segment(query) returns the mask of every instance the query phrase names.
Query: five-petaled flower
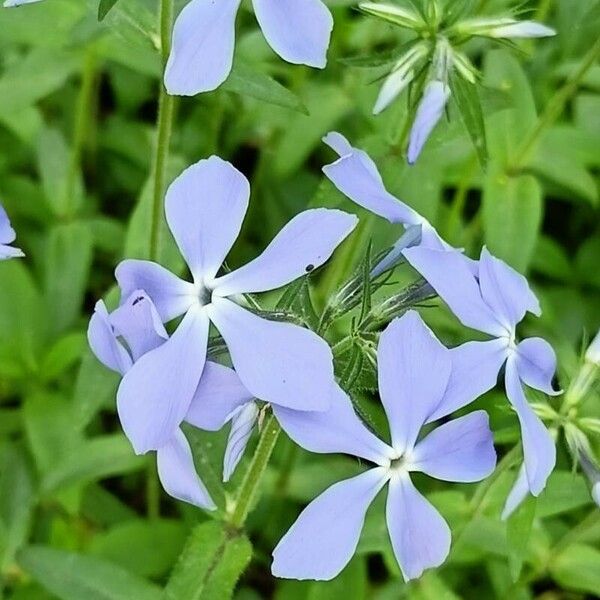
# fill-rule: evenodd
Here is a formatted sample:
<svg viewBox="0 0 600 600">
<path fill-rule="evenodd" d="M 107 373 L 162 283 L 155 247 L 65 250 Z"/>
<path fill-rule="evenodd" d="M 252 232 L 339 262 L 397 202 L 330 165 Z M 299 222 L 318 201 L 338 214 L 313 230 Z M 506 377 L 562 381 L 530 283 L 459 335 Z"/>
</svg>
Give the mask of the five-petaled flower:
<svg viewBox="0 0 600 600">
<path fill-rule="evenodd" d="M 171 95 L 191 95 L 216 89 L 226 80 L 232 68 L 235 36 L 235 19 L 242 0 L 191 0 L 181 12 L 174 26 L 172 47 L 165 73 L 165 87 Z M 252 0 L 256 17 L 267 41 L 275 52 L 288 62 L 322 68 L 326 66 L 326 55 L 333 26 L 332 16 L 321 0 Z"/>
<path fill-rule="evenodd" d="M 315 268 L 323 264 L 356 226 L 357 218 L 339 210 L 315 209 L 301 212 L 285 226 L 261 255 L 241 268 L 219 277 L 217 273 L 240 231 L 248 205 L 250 191 L 247 179 L 229 163 L 214 156 L 188 168 L 173 182 L 167 193 L 165 206 L 167 222 L 192 275 L 193 283 L 183 280 L 156 263 L 140 260 L 125 260 L 115 270 L 124 300 L 135 290 L 143 289 L 152 300 L 163 323 L 185 315 L 169 340 L 137 361 L 124 377 L 118 390 L 117 401 L 122 424 L 136 451 L 142 453 L 159 448 L 171 438 L 186 414 L 204 368 L 210 321 L 216 327 L 226 342 L 234 368 L 251 395 L 267 402 L 301 410 L 324 410 L 328 407 L 330 390 L 333 380 L 333 358 L 328 344 L 312 331 L 291 323 L 266 320 L 244 307 L 244 294 L 278 289 L 305 274 L 308 265 Z"/>
<path fill-rule="evenodd" d="M 124 376 L 141 357 L 166 343 L 168 335 L 150 298 L 141 290 L 137 290 L 118 308 L 109 314 L 103 301 L 98 302 L 88 328 L 88 338 L 91 349 L 99 360 L 108 368 Z M 219 364 L 207 361 L 201 379 L 190 404 L 185 420 L 198 428 L 213 431 L 219 430 L 236 410 L 251 400 L 250 394 L 243 386 L 233 370 Z M 160 480 L 165 490 L 175 498 L 209 510 L 215 509 L 215 505 L 203 483 L 196 473 L 190 446 L 182 430 L 178 427 L 170 438 L 157 449 L 157 468 Z M 147 412 L 138 415 L 139 419 L 151 420 L 155 415 Z"/>
<path fill-rule="evenodd" d="M 552 381 L 556 368 L 556 356 L 551 346 L 543 339 L 536 337 L 516 342 L 516 327 L 528 312 L 539 316 L 541 311 L 538 300 L 529 287 L 526 279 L 502 261 L 493 256 L 484 247 L 478 262 L 478 273 L 474 273 L 461 254 L 420 247 L 406 248 L 403 253 L 410 264 L 426 279 L 463 325 L 493 336 L 493 340 L 468 342 L 452 350 L 454 368 L 447 400 L 452 410 L 458 409 L 495 386 L 500 368 L 505 364 L 505 384 L 507 396 L 519 419 L 523 444 L 524 464 L 515 487 L 508 500 L 505 514 L 509 513 L 528 490 L 536 496 L 544 489 L 547 479 L 555 466 L 556 452 L 553 438 L 528 403 L 523 390 L 522 384 L 552 395 L 559 393 L 552 388 Z"/>
<path fill-rule="evenodd" d="M 10 223 L 8 216 L 4 209 L 0 204 L 0 260 L 4 260 L 12 258 L 23 257 L 24 255 L 21 249 L 14 247 L 10 245 L 16 240 L 16 234 Z"/>
<path fill-rule="evenodd" d="M 380 396 L 389 422 L 391 445 L 385 443 L 368 430 L 353 411 L 349 398 L 339 389 L 328 412 L 302 413 L 274 406 L 274 412 L 287 433 L 300 445 L 312 452 L 328 453 L 341 452 L 357 456 L 372 462 L 376 466 L 357 476 L 334 484 L 308 505 L 273 551 L 273 575 L 286 578 L 328 580 L 336 576 L 351 559 L 357 546 L 367 509 L 382 488 L 389 483 L 386 513 L 387 526 L 394 552 L 406 580 L 418 578 L 425 569 L 440 565 L 448 555 L 451 537 L 449 527 L 441 515 L 417 490 L 411 481 L 410 472 L 420 472 L 441 480 L 457 482 L 481 481 L 495 469 L 496 455 L 486 412 L 478 411 L 445 423 L 419 440 L 420 429 L 436 415 L 447 411 L 445 394 L 453 366 L 450 351 L 439 342 L 415 312 L 411 311 L 390 324 L 381 336 L 378 351 L 378 368 Z"/>
</svg>

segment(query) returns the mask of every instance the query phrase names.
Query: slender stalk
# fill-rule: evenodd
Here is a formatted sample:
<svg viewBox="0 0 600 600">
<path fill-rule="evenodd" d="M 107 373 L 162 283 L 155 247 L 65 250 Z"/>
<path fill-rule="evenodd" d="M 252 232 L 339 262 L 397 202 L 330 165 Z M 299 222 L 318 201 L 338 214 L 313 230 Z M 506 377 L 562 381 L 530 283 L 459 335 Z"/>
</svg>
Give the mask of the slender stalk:
<svg viewBox="0 0 600 600">
<path fill-rule="evenodd" d="M 508 169 L 508 174 L 514 174 L 519 172 L 528 161 L 542 132 L 556 120 L 562 112 L 566 103 L 576 92 L 581 81 L 587 72 L 594 64 L 600 55 L 600 37 L 586 54 L 577 70 L 571 75 L 563 86 L 556 92 L 547 105 L 543 113 L 530 133 L 517 150 L 516 155 Z"/>
<path fill-rule="evenodd" d="M 255 452 L 249 467 L 240 486 L 236 503 L 229 520 L 231 525 L 238 529 L 243 526 L 257 493 L 265 471 L 281 430 L 280 426 L 271 412 L 265 423 Z"/>
<path fill-rule="evenodd" d="M 161 79 L 158 105 L 156 146 L 152 169 L 153 188 L 149 251 L 149 259 L 155 261 L 159 258 L 162 207 L 163 200 L 166 184 L 166 175 L 172 130 L 174 107 L 174 98 L 168 95 Z M 169 56 L 174 7 L 174 0 L 160 0 L 159 17 L 159 26 L 161 45 L 161 58 L 164 67 Z M 160 513 L 160 490 L 157 470 L 154 461 L 149 461 L 147 471 L 146 491 L 147 507 L 147 513 L 150 518 L 157 518 Z"/>
</svg>

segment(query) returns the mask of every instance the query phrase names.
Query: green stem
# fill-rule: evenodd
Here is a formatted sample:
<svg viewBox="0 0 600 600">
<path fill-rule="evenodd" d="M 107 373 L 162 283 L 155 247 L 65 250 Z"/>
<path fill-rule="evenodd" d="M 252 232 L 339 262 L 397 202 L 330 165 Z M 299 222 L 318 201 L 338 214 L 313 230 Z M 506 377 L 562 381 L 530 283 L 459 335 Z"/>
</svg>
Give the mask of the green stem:
<svg viewBox="0 0 600 600">
<path fill-rule="evenodd" d="M 174 106 L 174 98 L 168 95 L 161 79 L 160 86 L 157 121 L 157 138 L 152 169 L 153 187 L 149 253 L 149 259 L 155 261 L 159 258 L 162 206 L 166 182 L 166 174 L 173 120 Z M 159 26 L 161 45 L 161 58 L 164 67 L 169 56 L 174 7 L 174 0 L 160 0 L 159 17 Z M 147 513 L 150 518 L 157 518 L 160 513 L 160 490 L 157 471 L 154 461 L 149 461 L 147 471 Z"/>
<path fill-rule="evenodd" d="M 238 529 L 242 527 L 252 506 L 262 480 L 262 477 L 265 471 L 281 430 L 280 426 L 271 412 L 265 423 L 255 452 L 249 467 L 240 486 L 235 506 L 231 513 L 230 524 Z"/>
<path fill-rule="evenodd" d="M 587 72 L 594 64 L 600 55 L 600 37 L 586 54 L 583 59 L 578 69 L 571 75 L 563 86 L 554 95 L 550 100 L 541 116 L 533 129 L 517 150 L 515 158 L 508 169 L 508 174 L 516 174 L 527 164 L 538 140 L 543 131 L 555 121 L 561 114 L 567 101 L 575 94 L 581 81 Z"/>
</svg>

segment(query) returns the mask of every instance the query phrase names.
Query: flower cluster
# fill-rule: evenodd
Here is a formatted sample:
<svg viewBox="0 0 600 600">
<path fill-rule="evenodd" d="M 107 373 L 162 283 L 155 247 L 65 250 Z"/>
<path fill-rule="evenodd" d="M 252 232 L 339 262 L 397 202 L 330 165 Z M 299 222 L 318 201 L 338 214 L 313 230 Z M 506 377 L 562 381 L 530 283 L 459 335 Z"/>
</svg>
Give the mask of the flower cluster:
<svg viewBox="0 0 600 600">
<path fill-rule="evenodd" d="M 166 220 L 191 273 L 190 282 L 150 261 L 125 260 L 115 269 L 121 293 L 121 305 L 110 314 L 100 301 L 88 327 L 91 349 L 105 365 L 123 375 L 117 394 L 117 411 L 124 430 L 137 453 L 156 451 L 160 480 L 168 494 L 209 510 L 216 506 L 194 468 L 193 455 L 181 424 L 214 431 L 231 422 L 222 476 L 226 482 L 238 464 L 261 411 L 270 407 L 283 430 L 301 447 L 316 453 L 343 453 L 362 458 L 374 466 L 359 476 L 333 485 L 307 507 L 274 551 L 273 573 L 280 577 L 327 580 L 338 574 L 354 553 L 368 506 L 387 483 L 388 487 L 386 518 L 392 546 L 406 580 L 418 577 L 425 569 L 442 564 L 450 549 L 450 529 L 440 514 L 415 488 L 409 475 L 417 471 L 445 481 L 478 482 L 493 471 L 497 460 L 486 413 L 480 410 L 444 423 L 423 436 L 422 428 L 464 407 L 494 386 L 504 363 L 507 395 L 521 422 L 524 464 L 506 508 L 507 515 L 528 492 L 539 495 L 555 463 L 554 441 L 524 397 L 524 384 L 551 394 L 556 359 L 550 346 L 538 337 L 516 343 L 515 329 L 527 311 L 539 314 L 538 303 L 523 277 L 485 250 L 476 262 L 445 242 L 423 217 L 387 192 L 373 160 L 338 133 L 330 133 L 324 141 L 340 155 L 337 161 L 323 168 L 328 178 L 354 202 L 412 232 L 408 242 L 405 234 L 367 276 L 374 279 L 403 262 L 412 264 L 464 325 L 492 336 L 491 341 L 472 341 L 450 350 L 441 344 L 414 310 L 390 317 L 377 333 L 378 392 L 389 422 L 391 439 L 388 443 L 369 430 L 354 411 L 351 398 L 334 375 L 334 356 L 323 335 L 258 307 L 253 294 L 284 287 L 324 264 L 357 224 L 357 217 L 339 210 L 309 209 L 295 216 L 256 259 L 235 270 L 223 273 L 221 267 L 242 226 L 250 195 L 248 180 L 228 162 L 213 156 L 186 169 L 171 185 L 165 197 Z M 223 339 L 233 368 L 206 360 L 211 324 Z M 181 317 L 170 336 L 163 325 Z"/>
</svg>

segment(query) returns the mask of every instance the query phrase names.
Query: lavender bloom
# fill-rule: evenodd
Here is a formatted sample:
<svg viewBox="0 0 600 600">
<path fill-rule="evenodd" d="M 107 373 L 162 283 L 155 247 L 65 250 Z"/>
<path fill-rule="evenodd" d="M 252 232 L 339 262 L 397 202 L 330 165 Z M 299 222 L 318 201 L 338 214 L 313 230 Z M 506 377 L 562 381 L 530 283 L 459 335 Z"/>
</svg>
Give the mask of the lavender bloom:
<svg viewBox="0 0 600 600">
<path fill-rule="evenodd" d="M 235 19 L 242 0 L 191 0 L 184 8 L 175 22 L 172 47 L 165 73 L 165 87 L 171 95 L 191 95 L 216 89 L 227 79 L 232 67 L 235 37 Z M 326 55 L 333 26 L 332 16 L 321 0 L 252 0 L 257 20 L 270 47 L 285 60 L 294 64 L 302 64 L 323 69 L 326 64 Z"/>
<path fill-rule="evenodd" d="M 299 412 L 276 406 L 273 410 L 283 428 L 293 440 L 309 451 L 323 453 L 343 452 L 371 461 L 375 466 L 356 477 L 334 484 L 313 501 L 302 513 L 274 550 L 272 569 L 274 575 L 287 578 L 329 580 L 336 576 L 350 560 L 356 550 L 367 509 L 382 488 L 389 483 L 386 514 L 387 526 L 395 555 L 406 580 L 418 578 L 425 569 L 440 565 L 448 555 L 451 535 L 448 525 L 440 514 L 415 488 L 410 477 L 410 472 L 421 472 L 441 480 L 459 482 L 476 482 L 488 476 L 495 468 L 496 458 L 486 412 L 478 411 L 444 424 L 418 441 L 420 430 L 444 401 L 444 395 L 452 369 L 451 354 L 434 336 L 413 310 L 390 324 L 381 336 L 378 351 L 380 396 L 389 421 L 392 443 L 386 444 L 368 430 L 353 411 L 350 400 L 340 388 L 335 387 L 331 409 L 326 412 Z"/>
<path fill-rule="evenodd" d="M 548 394 L 558 394 L 551 386 L 556 367 L 556 356 L 550 345 L 541 338 L 530 338 L 516 342 L 516 327 L 528 311 L 539 316 L 540 307 L 525 278 L 500 260 L 494 257 L 484 247 L 478 265 L 478 273 L 474 274 L 460 253 L 443 252 L 421 247 L 404 249 L 404 255 L 410 264 L 425 277 L 463 325 L 488 334 L 495 339 L 482 342 L 468 342 L 452 350 L 453 370 L 444 401 L 433 414 L 432 419 L 452 413 L 495 386 L 500 369 L 505 365 L 505 384 L 507 396 L 519 419 L 523 444 L 524 464 L 516 485 L 507 502 L 507 507 L 518 504 L 526 489 L 536 496 L 542 491 L 555 464 L 556 454 L 553 438 L 528 403 L 523 390 L 523 384 Z"/>
<path fill-rule="evenodd" d="M 234 368 L 251 395 L 267 402 L 302 410 L 325 410 L 328 405 L 328 390 L 333 378 L 332 353 L 327 343 L 311 331 L 290 323 L 269 321 L 242 307 L 244 294 L 278 289 L 327 261 L 337 246 L 356 226 L 357 218 L 338 210 L 316 209 L 302 212 L 288 223 L 259 257 L 233 272 L 217 277 L 217 273 L 239 233 L 247 209 L 250 191 L 247 179 L 229 163 L 214 156 L 187 168 L 169 187 L 165 205 L 167 221 L 192 274 L 193 283 L 181 279 L 156 263 L 140 260 L 125 260 L 117 267 L 116 275 L 124 299 L 137 289 L 144 289 L 153 301 L 163 322 L 185 315 L 169 341 L 143 356 L 127 373 L 119 388 L 117 400 L 124 427 L 138 454 L 161 447 L 173 434 L 187 413 L 204 367 L 210 321 L 218 329 L 227 344 Z"/>
<path fill-rule="evenodd" d="M 414 164 L 419 156 L 424 145 L 434 128 L 442 117 L 445 107 L 450 96 L 450 88 L 445 82 L 434 80 L 428 83 L 418 106 L 414 122 L 411 129 L 407 160 L 409 164 Z"/>
<path fill-rule="evenodd" d="M 152 302 L 143 291 L 136 290 L 119 309 L 109 315 L 103 302 L 99 301 L 88 328 L 88 339 L 93 352 L 104 365 L 124 376 L 144 355 L 165 343 L 168 336 Z M 175 498 L 209 510 L 215 509 L 215 505 L 201 480 L 197 476 L 190 447 L 181 429 L 177 428 L 172 437 L 157 449 L 157 467 L 160 480 L 165 490 Z M 236 409 L 236 402 L 247 401 L 247 392 L 233 396 L 220 393 L 220 388 L 214 385 L 211 374 L 214 369 L 220 372 L 226 368 L 207 362 L 207 376 L 194 397 L 191 411 L 212 409 L 217 420 L 219 413 L 224 423 L 223 413 Z M 229 379 L 235 383 L 235 374 L 227 368 Z M 138 418 L 145 419 L 147 415 L 141 414 Z M 213 393 L 206 393 L 208 388 Z"/>
<path fill-rule="evenodd" d="M 0 260 L 3 260 L 25 256 L 21 250 L 10 245 L 10 244 L 14 242 L 16 238 L 16 234 L 10 223 L 8 216 L 4 209 L 0 204 Z"/>
</svg>

